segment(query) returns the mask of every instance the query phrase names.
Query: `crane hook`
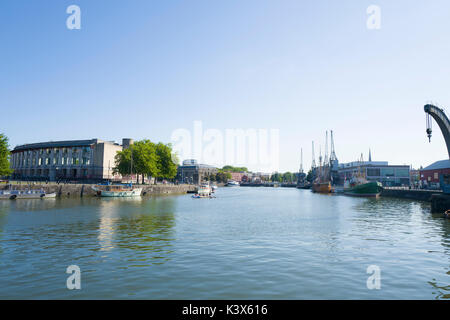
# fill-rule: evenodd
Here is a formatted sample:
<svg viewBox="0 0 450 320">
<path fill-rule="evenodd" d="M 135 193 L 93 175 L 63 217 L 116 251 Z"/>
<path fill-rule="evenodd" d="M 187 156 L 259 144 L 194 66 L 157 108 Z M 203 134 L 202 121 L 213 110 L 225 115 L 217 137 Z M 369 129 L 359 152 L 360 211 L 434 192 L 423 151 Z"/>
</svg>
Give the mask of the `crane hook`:
<svg viewBox="0 0 450 320">
<path fill-rule="evenodd" d="M 430 143 L 431 141 L 432 131 L 431 118 L 430 114 L 428 114 L 426 115 L 426 119 L 427 127 L 426 132 L 428 136 L 429 140 Z"/>
</svg>

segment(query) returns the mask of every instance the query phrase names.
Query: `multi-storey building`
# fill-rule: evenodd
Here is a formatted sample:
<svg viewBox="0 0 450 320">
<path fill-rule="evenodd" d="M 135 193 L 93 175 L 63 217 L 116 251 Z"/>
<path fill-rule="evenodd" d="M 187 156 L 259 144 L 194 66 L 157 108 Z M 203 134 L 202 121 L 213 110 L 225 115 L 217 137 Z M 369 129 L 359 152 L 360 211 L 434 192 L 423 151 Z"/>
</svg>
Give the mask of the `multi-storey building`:
<svg viewBox="0 0 450 320">
<path fill-rule="evenodd" d="M 117 143 L 108 141 L 102 141 L 98 139 L 92 139 L 88 140 L 79 140 L 67 141 L 45 142 L 21 145 L 14 148 L 11 154 L 11 167 L 14 171 L 13 176 L 14 179 L 43 180 L 55 181 L 62 180 L 102 180 L 114 178 L 113 174 L 114 160 L 116 153 L 126 147 L 133 143 L 133 139 L 123 139 L 123 146 Z"/>
</svg>

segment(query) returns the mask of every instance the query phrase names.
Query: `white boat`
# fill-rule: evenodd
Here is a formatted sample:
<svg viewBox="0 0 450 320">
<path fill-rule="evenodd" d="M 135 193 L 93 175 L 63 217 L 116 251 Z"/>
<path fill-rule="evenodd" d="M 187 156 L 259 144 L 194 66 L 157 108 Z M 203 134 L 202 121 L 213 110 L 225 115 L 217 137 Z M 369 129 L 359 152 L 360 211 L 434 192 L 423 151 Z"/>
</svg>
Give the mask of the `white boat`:
<svg viewBox="0 0 450 320">
<path fill-rule="evenodd" d="M 213 190 L 209 185 L 201 185 L 198 189 L 197 193 L 196 194 L 191 197 L 193 198 L 210 198 L 214 196 L 212 196 Z"/>
<path fill-rule="evenodd" d="M 56 193 L 46 193 L 45 191 L 41 190 L 10 190 L 6 191 L 0 191 L 0 199 L 8 200 L 8 199 L 12 200 L 21 199 L 37 199 L 54 198 L 56 197 Z"/>
<path fill-rule="evenodd" d="M 231 187 L 235 186 L 239 186 L 240 185 L 239 182 L 233 180 L 229 180 L 227 183 L 227 186 L 231 186 Z"/>
<path fill-rule="evenodd" d="M 96 192 L 98 196 L 105 197 L 140 197 L 142 192 L 142 188 L 135 188 L 131 185 L 95 185 L 91 187 Z"/>
</svg>

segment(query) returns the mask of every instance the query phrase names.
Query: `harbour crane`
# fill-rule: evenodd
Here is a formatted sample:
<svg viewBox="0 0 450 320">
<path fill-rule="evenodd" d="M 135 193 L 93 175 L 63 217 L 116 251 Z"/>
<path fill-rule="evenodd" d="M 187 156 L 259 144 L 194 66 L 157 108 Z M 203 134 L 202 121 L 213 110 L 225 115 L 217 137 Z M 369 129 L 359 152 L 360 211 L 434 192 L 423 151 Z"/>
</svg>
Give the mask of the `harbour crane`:
<svg viewBox="0 0 450 320">
<path fill-rule="evenodd" d="M 448 154 L 450 160 L 450 122 L 443 109 L 431 104 L 424 105 L 424 110 L 426 114 L 426 121 L 427 125 L 426 132 L 430 141 L 431 141 L 432 131 L 432 122 L 431 117 L 436 121 L 440 128 L 444 137 L 446 143 Z M 446 174 L 442 174 L 439 178 L 440 180 L 440 184 L 445 195 L 446 194 L 450 194 L 450 175 Z"/>
<path fill-rule="evenodd" d="M 424 105 L 424 110 L 426 114 L 426 122 L 427 126 L 426 131 L 430 142 L 431 141 L 432 131 L 432 125 L 431 116 L 436 121 L 440 128 L 444 137 L 446 143 L 448 154 L 450 160 L 450 122 L 443 109 L 431 104 Z"/>
</svg>

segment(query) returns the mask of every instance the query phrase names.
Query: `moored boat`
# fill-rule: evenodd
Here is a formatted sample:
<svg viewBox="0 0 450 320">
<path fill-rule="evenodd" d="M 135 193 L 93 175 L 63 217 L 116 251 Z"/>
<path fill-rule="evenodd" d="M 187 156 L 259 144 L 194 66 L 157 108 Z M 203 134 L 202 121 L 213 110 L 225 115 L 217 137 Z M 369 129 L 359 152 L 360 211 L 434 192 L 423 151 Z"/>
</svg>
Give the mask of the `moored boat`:
<svg viewBox="0 0 450 320">
<path fill-rule="evenodd" d="M 96 192 L 98 196 L 103 197 L 137 197 L 141 196 L 142 188 L 136 188 L 131 185 L 133 184 L 126 185 L 121 184 L 117 185 L 96 185 L 92 186 L 92 189 Z"/>
<path fill-rule="evenodd" d="M 6 191 L 1 191 L 0 194 L 0 199 L 8 200 L 8 199 L 12 200 L 21 199 L 37 199 L 54 198 L 56 197 L 56 193 L 46 193 L 45 191 L 41 190 L 8 190 Z"/>
<path fill-rule="evenodd" d="M 317 182 L 312 184 L 312 191 L 318 193 L 331 193 L 332 189 L 331 184 L 331 182 Z"/>
<path fill-rule="evenodd" d="M 226 186 L 230 186 L 232 187 L 241 185 L 239 183 L 239 182 L 233 180 L 229 180 L 226 185 Z"/>
<path fill-rule="evenodd" d="M 369 182 L 357 183 L 344 188 L 344 194 L 347 195 L 353 196 L 368 197 L 378 197 L 380 194 L 383 188 L 381 183 L 376 181 L 371 181 L 373 182 Z"/>
</svg>

